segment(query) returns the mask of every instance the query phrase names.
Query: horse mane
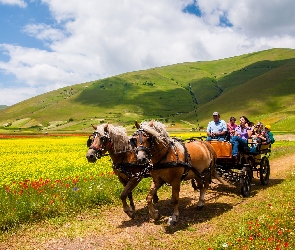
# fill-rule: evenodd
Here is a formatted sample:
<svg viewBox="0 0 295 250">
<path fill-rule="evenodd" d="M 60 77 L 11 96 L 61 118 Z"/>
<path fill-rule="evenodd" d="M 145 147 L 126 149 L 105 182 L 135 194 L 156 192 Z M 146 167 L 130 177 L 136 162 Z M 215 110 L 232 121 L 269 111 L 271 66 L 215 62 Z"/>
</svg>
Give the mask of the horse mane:
<svg viewBox="0 0 295 250">
<path fill-rule="evenodd" d="M 158 121 L 154 121 L 152 122 L 152 126 L 150 126 L 150 122 L 145 121 L 140 124 L 141 128 L 142 128 L 147 132 L 156 137 L 163 140 L 168 143 L 171 139 L 168 132 L 166 130 L 166 126 L 162 123 Z"/>
<path fill-rule="evenodd" d="M 129 143 L 129 138 L 127 135 L 125 128 L 121 126 L 115 126 L 111 124 L 103 124 L 99 126 L 98 126 L 96 130 L 99 134 L 104 135 L 105 133 L 105 128 L 107 125 L 107 129 L 109 136 L 109 137 L 112 143 L 115 154 L 116 153 L 128 150 L 131 150 L 131 146 Z"/>
<path fill-rule="evenodd" d="M 167 145 L 172 142 L 178 149 L 180 152 L 184 152 L 184 149 L 181 143 L 177 140 L 173 138 L 172 139 L 166 129 L 166 126 L 162 123 L 158 121 L 154 121 L 152 122 L 152 126 L 150 126 L 151 122 L 143 121 L 140 125 L 143 130 L 155 137 L 159 140 L 161 140 Z"/>
</svg>

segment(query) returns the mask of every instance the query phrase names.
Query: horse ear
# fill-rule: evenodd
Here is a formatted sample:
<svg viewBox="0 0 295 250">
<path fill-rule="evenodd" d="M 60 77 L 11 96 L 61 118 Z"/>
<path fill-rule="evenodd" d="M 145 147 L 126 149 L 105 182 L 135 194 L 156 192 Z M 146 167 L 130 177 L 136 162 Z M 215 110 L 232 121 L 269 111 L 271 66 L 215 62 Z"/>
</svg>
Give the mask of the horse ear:
<svg viewBox="0 0 295 250">
<path fill-rule="evenodd" d="M 136 119 L 135 124 L 136 128 L 139 129 L 140 127 L 140 125 Z"/>
<path fill-rule="evenodd" d="M 98 126 L 94 126 L 92 123 L 91 125 L 96 131 L 97 127 Z"/>
<path fill-rule="evenodd" d="M 107 132 L 108 132 L 108 124 L 110 123 L 107 122 L 104 127 L 104 131 Z"/>
<path fill-rule="evenodd" d="M 153 127 L 154 120 L 151 120 L 148 125 L 148 126 Z"/>
</svg>

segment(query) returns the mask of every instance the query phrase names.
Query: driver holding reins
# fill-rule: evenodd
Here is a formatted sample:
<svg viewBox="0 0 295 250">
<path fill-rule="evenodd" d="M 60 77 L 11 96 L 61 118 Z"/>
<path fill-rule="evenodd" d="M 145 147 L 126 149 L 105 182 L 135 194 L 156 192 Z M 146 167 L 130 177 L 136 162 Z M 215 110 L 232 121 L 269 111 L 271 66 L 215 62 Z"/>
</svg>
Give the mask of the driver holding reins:
<svg viewBox="0 0 295 250">
<path fill-rule="evenodd" d="M 218 112 L 214 112 L 213 115 L 213 121 L 211 121 L 208 123 L 207 130 L 207 136 L 206 140 L 209 141 L 213 139 L 215 139 L 219 141 L 224 141 L 227 133 L 227 125 L 225 121 L 220 119 L 220 115 Z"/>
</svg>

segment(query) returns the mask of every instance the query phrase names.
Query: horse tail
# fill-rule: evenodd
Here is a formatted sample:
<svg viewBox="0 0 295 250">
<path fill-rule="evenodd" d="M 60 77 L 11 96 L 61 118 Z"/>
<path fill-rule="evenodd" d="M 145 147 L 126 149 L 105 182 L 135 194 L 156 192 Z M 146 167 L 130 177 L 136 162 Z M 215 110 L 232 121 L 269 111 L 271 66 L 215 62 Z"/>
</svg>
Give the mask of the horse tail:
<svg viewBox="0 0 295 250">
<path fill-rule="evenodd" d="M 214 171 L 217 159 L 217 155 L 214 149 L 211 144 L 207 143 L 206 141 L 202 141 L 202 143 L 204 143 L 208 150 L 210 154 L 211 161 L 210 162 L 209 168 L 211 169 L 211 176 L 215 176 L 213 175 L 214 173 Z"/>
</svg>

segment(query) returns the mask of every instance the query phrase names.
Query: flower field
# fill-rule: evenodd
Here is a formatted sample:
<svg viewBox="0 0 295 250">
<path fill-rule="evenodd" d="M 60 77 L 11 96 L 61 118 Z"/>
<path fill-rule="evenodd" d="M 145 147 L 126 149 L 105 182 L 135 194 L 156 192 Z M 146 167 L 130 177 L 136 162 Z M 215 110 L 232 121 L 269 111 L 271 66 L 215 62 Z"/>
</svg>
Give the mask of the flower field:
<svg viewBox="0 0 295 250">
<path fill-rule="evenodd" d="M 22 222 L 30 222 L 62 214 L 69 214 L 78 212 L 85 208 L 118 201 L 119 195 L 122 190 L 122 186 L 113 173 L 111 161 L 108 156 L 102 158 L 94 164 L 89 163 L 85 157 L 87 150 L 86 143 L 87 137 L 45 137 L 32 138 L 0 139 L 0 169 L 1 173 L 0 178 L 0 229 L 6 230 L 17 225 Z"/>
<path fill-rule="evenodd" d="M 122 190 L 121 184 L 113 173 L 110 159 L 107 155 L 93 164 L 88 162 L 85 156 L 87 151 L 86 143 L 88 136 L 74 136 L 52 137 L 44 136 L 33 138 L 6 138 L 0 139 L 0 169 L 1 173 L 0 180 L 0 233 L 11 232 L 21 224 L 62 216 L 66 218 L 77 215 L 82 211 L 89 208 L 94 208 L 106 204 L 114 204 L 119 206 L 121 202 L 119 198 Z M 166 230 L 175 230 L 179 227 L 179 233 L 173 235 L 175 242 L 175 249 L 183 248 L 190 249 L 206 249 L 210 250 L 223 249 L 295 249 L 295 203 L 294 199 L 295 185 L 295 171 L 291 170 L 279 183 L 271 185 L 265 188 L 260 187 L 258 193 L 246 199 L 240 197 L 239 204 L 216 217 L 211 214 L 210 220 L 205 222 L 213 225 L 214 230 L 206 235 L 199 237 L 194 236 L 201 222 L 193 222 L 187 231 L 182 223 Z M 293 154 L 295 149 L 295 142 L 279 141 L 272 146 L 271 159 L 284 157 Z M 144 179 L 135 190 L 135 196 L 145 196 L 149 190 L 150 179 Z M 213 208 L 221 209 L 220 205 L 216 203 Z M 168 249 L 172 241 L 167 241 L 169 245 L 162 249 Z M 264 195 L 257 200 L 260 192 Z M 205 212 L 210 214 L 210 208 Z M 159 240 L 158 244 L 165 244 Z M 135 230 L 139 230 L 137 225 Z"/>
</svg>

